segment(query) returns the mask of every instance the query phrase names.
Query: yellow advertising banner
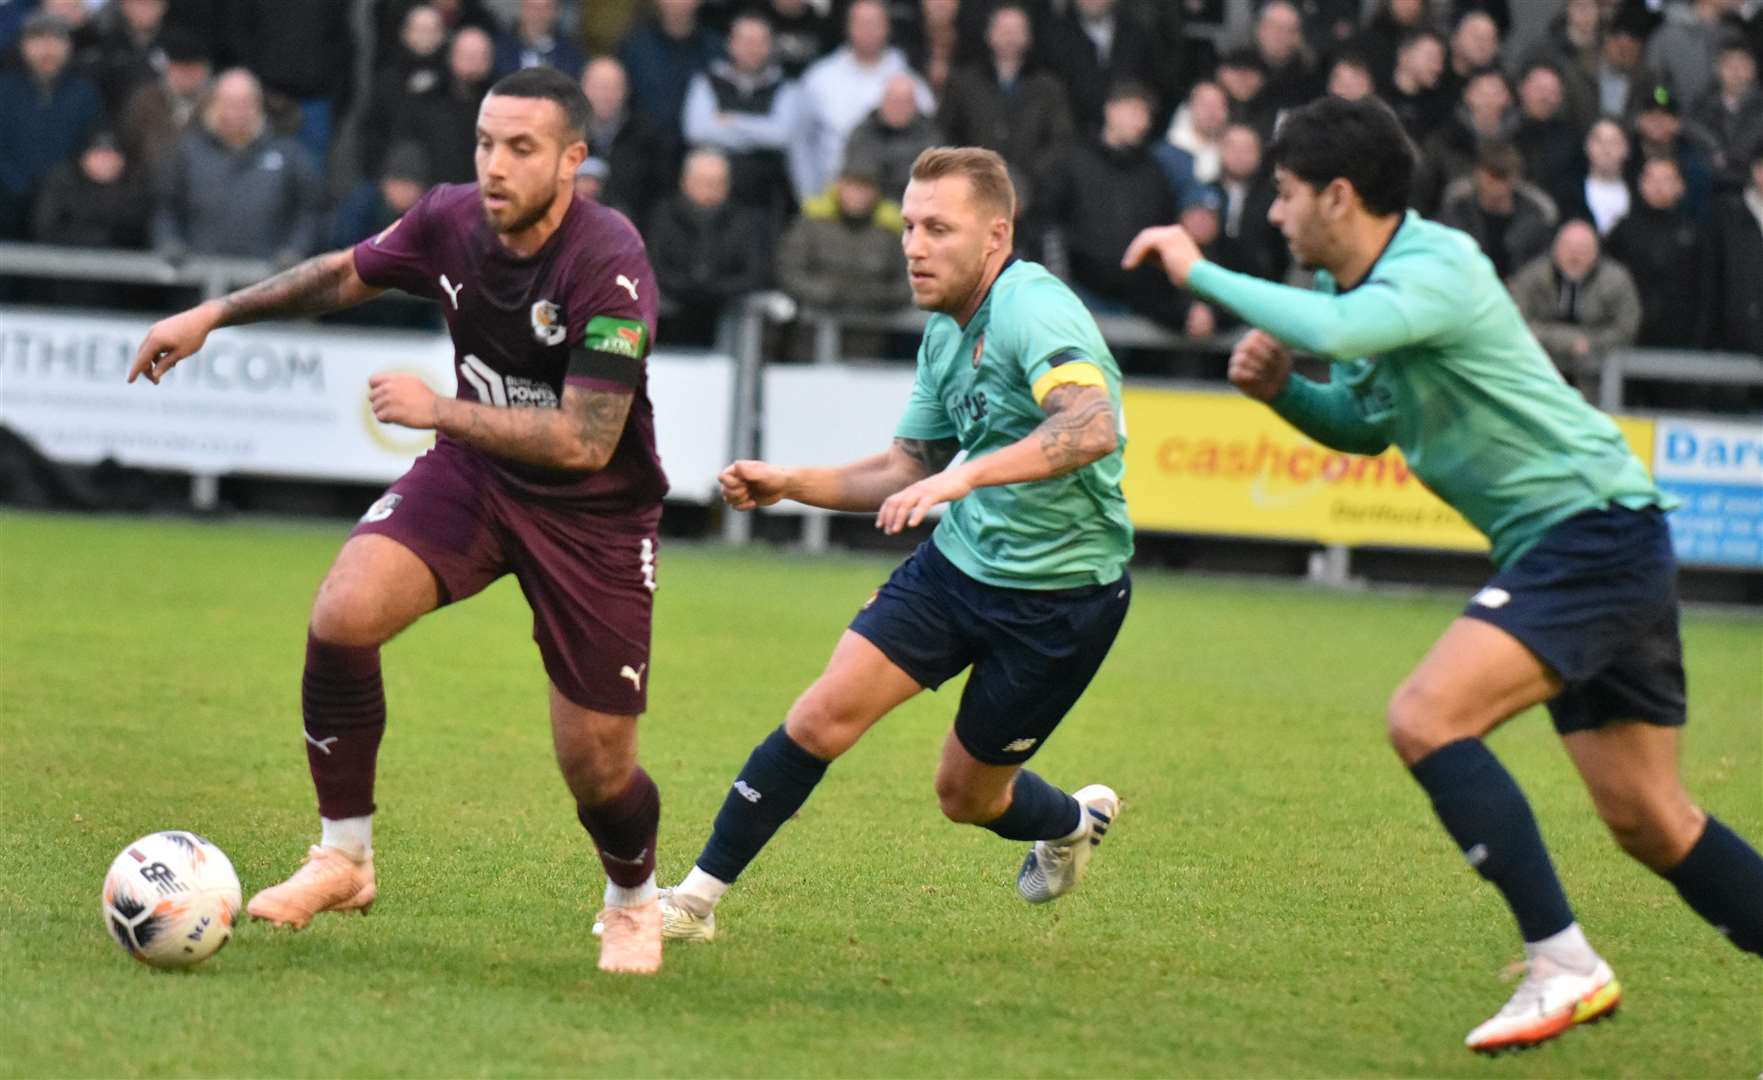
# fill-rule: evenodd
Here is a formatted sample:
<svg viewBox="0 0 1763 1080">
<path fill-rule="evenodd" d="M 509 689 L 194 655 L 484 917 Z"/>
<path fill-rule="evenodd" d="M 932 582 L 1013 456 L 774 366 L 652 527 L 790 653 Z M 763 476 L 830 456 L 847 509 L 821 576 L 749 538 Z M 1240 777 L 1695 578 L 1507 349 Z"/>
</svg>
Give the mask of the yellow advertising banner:
<svg viewBox="0 0 1763 1080">
<path fill-rule="evenodd" d="M 1485 538 L 1425 487 L 1394 448 L 1373 459 L 1320 447 L 1260 403 L 1232 394 L 1127 387 L 1123 393 L 1128 432 L 1124 488 L 1134 525 L 1143 530 L 1276 538 L 1332 544 L 1474 551 L 1488 549 Z M 1652 423 L 1618 418 L 1626 439 L 1649 468 L 1652 460 Z"/>
</svg>

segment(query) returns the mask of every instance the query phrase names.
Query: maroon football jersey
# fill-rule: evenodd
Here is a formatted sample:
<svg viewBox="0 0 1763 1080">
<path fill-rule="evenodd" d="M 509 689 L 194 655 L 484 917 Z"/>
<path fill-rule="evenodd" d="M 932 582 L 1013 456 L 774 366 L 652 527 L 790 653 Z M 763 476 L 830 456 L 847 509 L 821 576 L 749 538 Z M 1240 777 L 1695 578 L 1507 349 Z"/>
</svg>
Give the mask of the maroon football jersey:
<svg viewBox="0 0 1763 1080">
<path fill-rule="evenodd" d="M 505 248 L 487 221 L 476 184 L 435 186 L 390 228 L 353 248 L 357 275 L 371 286 L 401 290 L 440 301 L 454 345 L 459 398 L 497 407 L 558 408 L 565 384 L 635 393 L 626 426 L 607 467 L 595 473 L 581 473 L 537 467 L 466 447 L 488 460 L 505 483 L 536 496 L 570 499 L 592 509 L 619 512 L 655 506 L 668 488 L 657 452 L 645 364 L 656 324 L 658 291 L 641 236 L 625 216 L 593 201 L 574 198 L 556 231 L 533 256 L 519 257 Z"/>
</svg>

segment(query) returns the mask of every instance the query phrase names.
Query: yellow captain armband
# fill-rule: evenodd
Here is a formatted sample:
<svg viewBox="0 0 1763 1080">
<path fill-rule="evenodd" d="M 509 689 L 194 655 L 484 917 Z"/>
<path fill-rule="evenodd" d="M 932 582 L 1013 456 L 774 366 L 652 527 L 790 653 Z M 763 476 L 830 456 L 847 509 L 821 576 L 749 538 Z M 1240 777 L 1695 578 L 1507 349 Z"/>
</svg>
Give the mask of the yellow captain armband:
<svg viewBox="0 0 1763 1080">
<path fill-rule="evenodd" d="M 1056 387 L 1062 385 L 1074 385 L 1093 386 L 1107 390 L 1107 383 L 1103 372 L 1092 363 L 1081 360 L 1068 360 L 1053 367 L 1034 382 L 1031 392 L 1037 405 L 1042 405 L 1046 396 Z"/>
</svg>

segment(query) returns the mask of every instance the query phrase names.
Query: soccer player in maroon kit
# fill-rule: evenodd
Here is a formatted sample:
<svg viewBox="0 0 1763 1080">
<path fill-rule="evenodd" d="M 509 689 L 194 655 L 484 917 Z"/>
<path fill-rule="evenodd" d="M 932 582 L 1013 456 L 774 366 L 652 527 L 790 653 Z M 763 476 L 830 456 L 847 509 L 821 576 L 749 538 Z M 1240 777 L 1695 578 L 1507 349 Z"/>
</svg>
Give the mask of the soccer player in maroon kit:
<svg viewBox="0 0 1763 1080">
<path fill-rule="evenodd" d="M 600 968 L 649 973 L 660 967 L 661 942 L 654 876 L 659 790 L 636 760 L 636 726 L 646 701 L 658 523 L 667 484 L 657 455 L 645 367 L 659 300 L 641 237 L 622 214 L 573 195 L 573 177 L 585 156 L 586 100 L 573 80 L 536 67 L 510 75 L 491 87 L 477 118 L 476 185 L 438 185 L 383 233 L 152 326 L 128 374 L 157 382 L 219 327 L 338 310 L 394 287 L 440 301 L 455 346 L 459 396 L 439 397 L 415 376 L 389 372 L 368 379 L 371 408 L 380 421 L 438 432 L 437 442 L 364 514 L 320 587 L 309 625 L 302 693 L 305 745 L 322 821 L 322 838 L 290 880 L 256 894 L 246 908 L 255 917 L 301 929 L 320 911 L 366 910 L 376 897 L 371 840 L 375 764 L 386 719 L 378 648 L 422 615 L 478 592 L 505 573 L 514 573 L 534 613 L 534 633 L 550 683 L 550 715 L 557 760 L 608 875 Z"/>
</svg>

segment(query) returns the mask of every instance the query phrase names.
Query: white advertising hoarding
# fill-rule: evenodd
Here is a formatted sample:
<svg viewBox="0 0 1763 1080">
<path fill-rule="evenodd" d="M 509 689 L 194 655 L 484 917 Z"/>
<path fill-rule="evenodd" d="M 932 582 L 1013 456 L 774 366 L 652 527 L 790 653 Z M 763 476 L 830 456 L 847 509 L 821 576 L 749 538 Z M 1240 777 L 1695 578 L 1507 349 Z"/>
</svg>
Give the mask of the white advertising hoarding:
<svg viewBox="0 0 1763 1080">
<path fill-rule="evenodd" d="M 350 328 L 267 324 L 216 331 L 199 353 L 178 365 L 156 388 L 142 379 L 130 386 L 123 380 L 151 317 L 64 310 L 4 309 L 0 311 L 0 422 L 23 435 L 54 460 L 84 464 L 110 457 L 124 464 L 208 474 L 246 474 L 377 483 L 396 479 L 433 440 L 433 435 L 375 421 L 367 404 L 366 379 L 375 372 L 412 371 L 446 394 L 455 390 L 451 342 L 443 335 Z M 652 356 L 650 370 L 660 452 L 678 498 L 706 503 L 714 496 L 716 472 L 726 463 L 734 366 L 726 357 Z"/>
</svg>

